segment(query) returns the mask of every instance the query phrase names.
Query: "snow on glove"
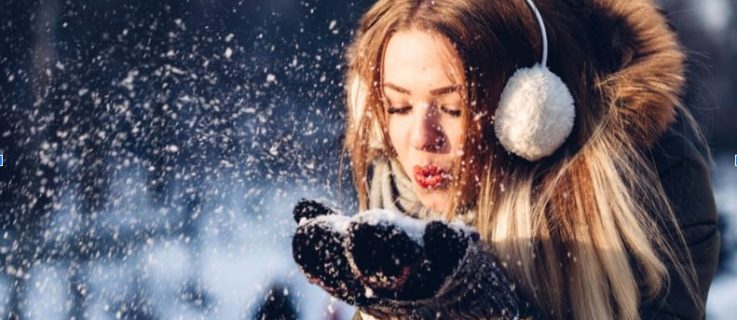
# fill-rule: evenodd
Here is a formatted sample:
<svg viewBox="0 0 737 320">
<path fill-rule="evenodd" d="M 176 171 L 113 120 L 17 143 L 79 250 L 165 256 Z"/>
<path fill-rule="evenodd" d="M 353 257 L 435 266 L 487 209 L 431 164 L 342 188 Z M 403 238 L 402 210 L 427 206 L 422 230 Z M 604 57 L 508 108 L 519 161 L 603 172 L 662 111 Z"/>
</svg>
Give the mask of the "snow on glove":
<svg viewBox="0 0 737 320">
<path fill-rule="evenodd" d="M 328 207 L 316 201 L 303 199 L 295 207 L 293 211 L 294 218 L 299 224 L 292 241 L 293 257 L 311 283 L 319 285 L 330 294 L 350 304 L 361 306 L 376 302 L 374 299 L 366 297 L 364 287 L 353 275 L 344 252 L 344 244 L 349 223 L 349 217 L 340 215 Z"/>
<path fill-rule="evenodd" d="M 412 218 L 399 213 L 386 210 L 372 210 L 357 214 L 352 218 L 342 216 L 318 202 L 303 200 L 295 207 L 294 216 L 300 223 L 293 241 L 293 252 L 295 260 L 310 280 L 341 300 L 362 307 L 362 310 L 378 318 L 425 319 L 429 318 L 460 319 L 517 318 L 519 303 L 513 289 L 497 265 L 489 247 L 479 240 L 478 232 L 459 222 L 426 221 Z"/>
<path fill-rule="evenodd" d="M 459 222 L 448 223 L 438 220 L 425 221 L 409 217 L 400 213 L 386 210 L 369 210 L 353 217 L 349 229 L 346 248 L 349 263 L 360 282 L 369 288 L 369 295 L 378 299 L 378 303 L 363 307 L 364 311 L 378 318 L 423 319 L 433 318 L 452 319 L 487 319 L 491 318 L 514 319 L 519 316 L 519 302 L 513 288 L 500 269 L 490 248 L 480 240 L 479 234 L 470 227 Z"/>
</svg>

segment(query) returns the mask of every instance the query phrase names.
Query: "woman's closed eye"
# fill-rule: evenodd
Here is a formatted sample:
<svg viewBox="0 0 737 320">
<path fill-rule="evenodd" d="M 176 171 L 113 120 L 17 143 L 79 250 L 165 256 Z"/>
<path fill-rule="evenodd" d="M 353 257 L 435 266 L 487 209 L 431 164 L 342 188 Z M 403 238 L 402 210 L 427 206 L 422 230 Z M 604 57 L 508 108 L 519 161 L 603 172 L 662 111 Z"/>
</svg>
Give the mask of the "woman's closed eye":
<svg viewBox="0 0 737 320">
<path fill-rule="evenodd" d="M 387 113 L 392 114 L 405 114 L 409 113 L 410 110 L 411 112 L 412 106 L 389 106 L 387 109 Z"/>
<path fill-rule="evenodd" d="M 460 117 L 462 113 L 463 112 L 459 109 L 457 109 L 443 105 L 440 106 L 441 111 L 454 117 Z"/>
<path fill-rule="evenodd" d="M 390 114 L 408 114 L 411 110 L 413 106 L 389 106 L 386 111 Z M 454 108 L 441 105 L 440 108 L 441 111 L 453 117 L 460 117 L 463 112 L 459 109 Z"/>
</svg>

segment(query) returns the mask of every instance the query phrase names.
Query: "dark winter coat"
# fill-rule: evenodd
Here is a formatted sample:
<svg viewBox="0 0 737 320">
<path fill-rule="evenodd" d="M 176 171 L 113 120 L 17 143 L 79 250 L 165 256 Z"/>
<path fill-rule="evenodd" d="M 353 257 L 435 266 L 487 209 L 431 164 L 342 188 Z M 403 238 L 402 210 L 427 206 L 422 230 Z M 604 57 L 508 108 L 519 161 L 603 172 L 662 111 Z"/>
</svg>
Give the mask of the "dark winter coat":
<svg viewBox="0 0 737 320">
<path fill-rule="evenodd" d="M 688 248 L 676 248 L 678 257 L 685 258 L 690 251 L 697 274 L 698 282 L 697 292 L 702 302 L 706 301 L 709 288 L 717 266 L 720 242 L 717 212 L 712 190 L 708 164 L 706 158 L 693 142 L 682 133 L 677 124 L 668 130 L 659 142 L 652 147 L 650 154 L 666 192 L 672 204 L 680 227 L 684 235 Z M 651 301 L 643 301 L 641 308 L 641 318 L 646 319 L 704 319 L 704 310 L 699 310 L 690 299 L 683 283 L 670 267 L 671 279 L 670 289 Z M 352 320 L 363 320 L 357 311 Z"/>
<path fill-rule="evenodd" d="M 661 140 L 652 148 L 651 153 L 663 186 L 675 211 L 676 217 L 687 244 L 688 248 L 679 248 L 678 257 L 685 258 L 690 251 L 697 275 L 699 297 L 705 303 L 710 285 L 717 267 L 720 245 L 720 236 L 718 226 L 718 216 L 712 189 L 708 163 L 702 154 L 689 139 L 672 127 Z M 670 268 L 672 281 L 669 292 L 660 296 L 657 300 L 642 304 L 642 319 L 703 319 L 705 315 L 689 299 L 683 284 Z"/>
</svg>

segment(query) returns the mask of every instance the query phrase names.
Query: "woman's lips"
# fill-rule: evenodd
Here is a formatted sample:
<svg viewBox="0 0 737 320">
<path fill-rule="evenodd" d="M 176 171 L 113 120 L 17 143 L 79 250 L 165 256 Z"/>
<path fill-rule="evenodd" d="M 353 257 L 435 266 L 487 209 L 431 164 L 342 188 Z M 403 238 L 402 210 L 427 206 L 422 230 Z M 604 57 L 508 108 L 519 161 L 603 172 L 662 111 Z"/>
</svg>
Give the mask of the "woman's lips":
<svg viewBox="0 0 737 320">
<path fill-rule="evenodd" d="M 418 185 L 424 189 L 435 189 L 445 185 L 445 183 L 447 180 L 447 173 L 442 169 L 436 166 L 432 165 L 428 165 L 422 166 L 417 165 L 413 167 L 415 181 Z"/>
</svg>

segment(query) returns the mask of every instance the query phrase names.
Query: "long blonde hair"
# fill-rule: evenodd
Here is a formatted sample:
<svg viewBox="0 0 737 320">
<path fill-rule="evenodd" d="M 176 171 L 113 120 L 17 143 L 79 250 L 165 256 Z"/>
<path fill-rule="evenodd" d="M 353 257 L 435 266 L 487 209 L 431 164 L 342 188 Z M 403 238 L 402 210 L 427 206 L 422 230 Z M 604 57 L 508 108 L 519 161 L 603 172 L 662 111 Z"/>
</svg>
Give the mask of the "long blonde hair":
<svg viewBox="0 0 737 320">
<path fill-rule="evenodd" d="M 667 289 L 669 275 L 683 278 L 697 306 L 704 309 L 695 293 L 693 265 L 675 256 L 674 246 L 686 246 L 680 231 L 666 234 L 664 230 L 678 230 L 674 214 L 656 172 L 645 152 L 673 121 L 677 110 L 696 129 L 689 111 L 678 103 L 683 80 L 683 54 L 667 23 L 651 1 L 576 1 L 576 6 L 560 0 L 536 0 L 548 28 L 550 40 L 549 68 L 567 82 L 576 102 L 576 122 L 571 136 L 555 154 L 534 164 L 504 152 L 494 135 L 491 117 L 504 84 L 514 70 L 534 64 L 541 50 L 540 34 L 531 11 L 522 0 L 456 0 L 450 1 L 380 0 L 363 17 L 354 40 L 348 51 L 348 122 L 345 139 L 360 208 L 365 209 L 367 198 L 366 169 L 376 156 L 392 156 L 392 148 L 388 140 L 381 97 L 381 72 L 384 46 L 394 31 L 415 27 L 444 36 L 452 42 L 465 67 L 466 132 L 463 165 L 459 170 L 463 198 L 456 199 L 447 216 L 451 219 L 456 208 L 472 206 L 476 213 L 474 224 L 503 261 L 511 279 L 516 280 L 523 295 L 534 302 L 548 317 L 584 319 L 637 319 L 641 301 Z M 667 264 L 675 265 L 676 275 L 668 274 Z"/>
</svg>

